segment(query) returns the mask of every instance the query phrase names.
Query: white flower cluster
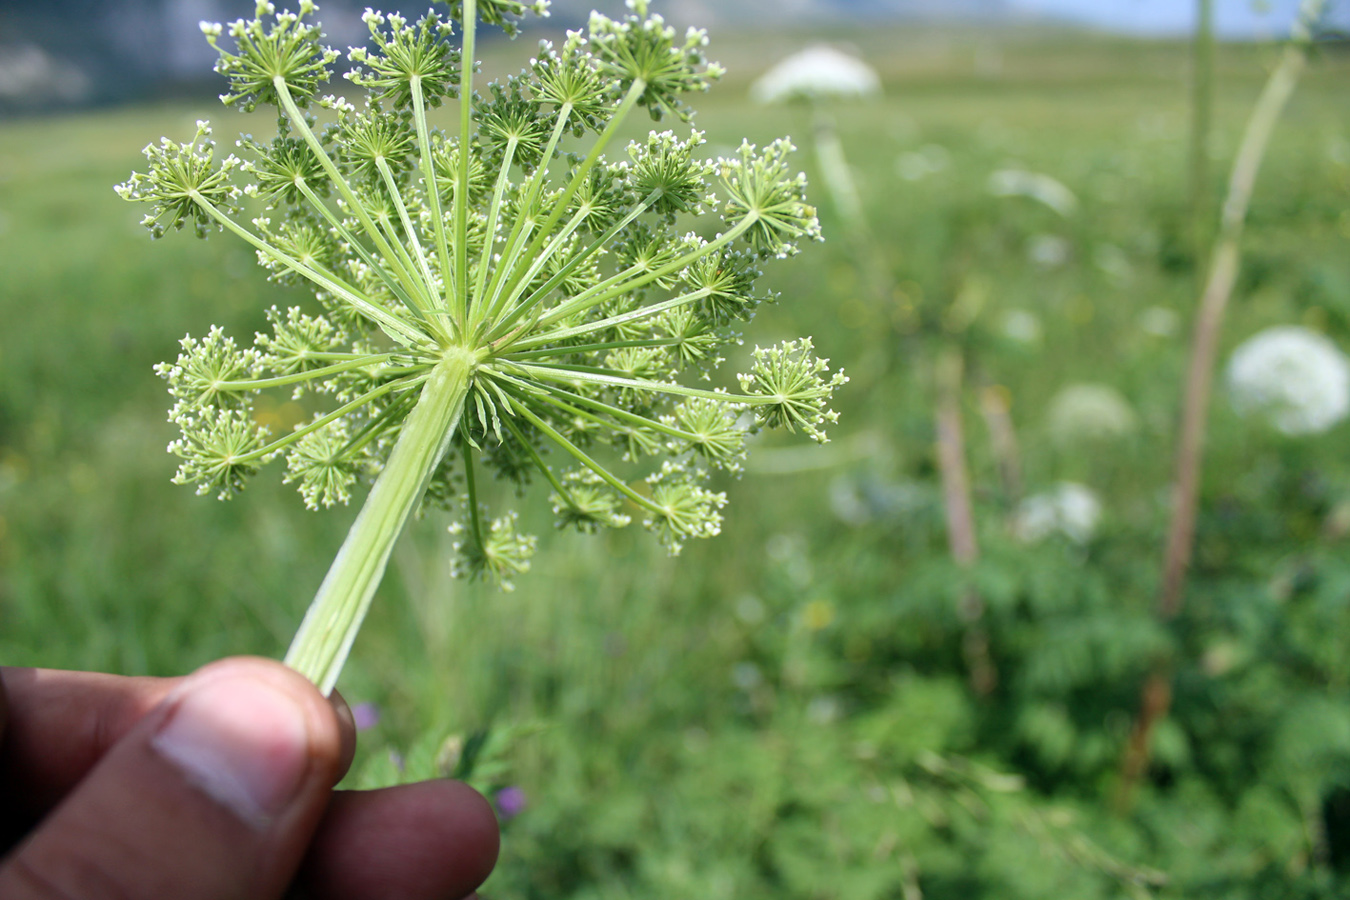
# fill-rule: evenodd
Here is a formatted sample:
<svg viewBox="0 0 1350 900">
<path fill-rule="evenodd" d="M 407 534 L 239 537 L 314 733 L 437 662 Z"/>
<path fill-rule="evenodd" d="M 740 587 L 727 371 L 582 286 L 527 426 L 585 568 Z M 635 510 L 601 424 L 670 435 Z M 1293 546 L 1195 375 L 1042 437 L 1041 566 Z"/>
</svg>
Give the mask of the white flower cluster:
<svg viewBox="0 0 1350 900">
<path fill-rule="evenodd" d="M 861 60 L 827 45 L 816 45 L 785 58 L 754 82 L 751 88 L 751 98 L 759 103 L 770 104 L 801 100 L 816 100 L 826 98 L 859 97 L 880 94 L 882 83 L 877 72 Z"/>
<path fill-rule="evenodd" d="M 1277 430 L 1288 435 L 1301 435 L 1325 432 L 1350 414 L 1350 361 L 1334 343 L 1324 336 L 1299 326 L 1275 326 L 1248 339 L 1234 351 L 1227 369 L 1227 382 L 1234 408 L 1242 415 L 1254 414 L 1263 417 Z"/>
<path fill-rule="evenodd" d="M 937 144 L 927 144 L 915 150 L 906 152 L 898 156 L 895 163 L 896 173 L 904 180 L 910 182 L 918 182 L 951 169 L 951 153 L 944 147 Z"/>
<path fill-rule="evenodd" d="M 1031 172 L 1020 169 L 1006 168 L 991 173 L 987 186 L 989 193 L 997 197 L 1023 197 L 1037 201 L 1065 217 L 1070 217 L 1078 210 L 1079 202 L 1073 191 L 1061 182 L 1048 174 Z"/>
<path fill-rule="evenodd" d="M 1095 493 L 1081 483 L 1061 482 L 1051 490 L 1028 497 L 1019 506 L 1012 520 L 1013 534 L 1024 543 L 1037 543 L 1058 532 L 1077 544 L 1083 544 L 1091 539 L 1101 518 L 1102 506 Z"/>
<path fill-rule="evenodd" d="M 1178 334 L 1181 328 L 1181 317 L 1173 310 L 1159 306 L 1150 306 L 1141 312 L 1138 320 L 1140 329 L 1149 336 L 1163 339 L 1173 337 Z"/>
<path fill-rule="evenodd" d="M 1004 311 L 1000 321 L 1000 329 L 1004 337 L 1016 343 L 1028 346 L 1039 344 L 1043 336 L 1043 329 L 1040 319 L 1033 313 L 1023 308 L 1015 308 Z"/>
<path fill-rule="evenodd" d="M 1127 400 L 1118 390 L 1108 385 L 1095 383 L 1080 383 L 1067 386 L 1059 391 L 1050 402 L 1048 418 L 1049 431 L 1055 442 L 1064 445 L 1088 442 L 1117 440 L 1133 433 L 1138 425 L 1137 416 Z"/>
</svg>

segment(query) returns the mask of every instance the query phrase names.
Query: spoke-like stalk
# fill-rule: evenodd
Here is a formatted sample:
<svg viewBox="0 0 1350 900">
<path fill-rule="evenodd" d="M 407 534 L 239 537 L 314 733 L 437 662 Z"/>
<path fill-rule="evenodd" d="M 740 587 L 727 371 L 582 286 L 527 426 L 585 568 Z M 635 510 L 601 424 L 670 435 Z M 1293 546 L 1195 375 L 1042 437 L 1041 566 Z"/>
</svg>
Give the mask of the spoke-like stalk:
<svg viewBox="0 0 1350 900">
<path fill-rule="evenodd" d="M 323 273 L 298 261 L 269 244 L 241 226 L 198 193 L 192 197 L 199 206 L 224 227 L 273 259 L 350 304 L 360 313 L 381 327 L 389 336 L 405 346 L 413 346 L 423 340 L 423 335 L 383 309 L 370 302 L 351 286 L 342 282 L 333 275 Z"/>
<path fill-rule="evenodd" d="M 331 692 L 384 571 L 395 541 L 420 501 L 426 485 L 445 452 L 459 424 L 475 366 L 474 358 L 462 351 L 452 349 L 433 370 L 392 451 L 304 619 L 285 660 L 288 665 L 310 678 L 325 695 Z"/>
<path fill-rule="evenodd" d="M 257 390 L 286 386 L 326 378 L 336 374 L 382 364 L 396 358 L 397 354 L 384 354 L 373 356 L 362 356 L 329 366 L 266 379 L 226 381 L 215 385 L 216 389 L 224 391 Z M 406 374 L 417 369 L 394 369 L 399 374 Z"/>
<path fill-rule="evenodd" d="M 681 295 L 674 298 L 591 323 L 557 331 L 519 342 L 512 346 L 512 358 L 519 358 L 513 355 L 517 349 L 527 349 L 590 334 L 633 321 L 650 317 L 670 309 L 690 304 L 707 297 L 713 292 L 711 288 L 702 288 L 696 291 Z"/>
<path fill-rule="evenodd" d="M 521 415 L 561 447 L 611 486 L 640 506 L 652 512 L 659 513 L 664 512 L 649 499 L 636 492 L 625 483 L 616 477 L 577 446 L 559 433 L 546 422 L 532 412 L 523 404 L 518 402 L 514 405 Z"/>
<path fill-rule="evenodd" d="M 374 220 L 386 239 L 386 245 L 390 247 L 399 265 L 399 271 L 407 273 L 407 285 L 408 293 L 415 300 L 417 315 L 421 318 L 425 318 L 425 311 L 429 309 L 431 304 L 415 298 L 424 297 L 431 290 L 419 280 L 419 276 L 415 272 L 418 266 L 400 238 L 399 230 L 389 216 L 387 210 L 382 210 Z"/>
<path fill-rule="evenodd" d="M 427 311 L 434 307 L 435 289 L 435 280 L 411 219 L 410 215 L 402 198 L 402 191 L 393 176 L 392 170 L 384 159 L 378 158 L 376 163 L 402 223 L 407 240 L 413 247 L 416 264 L 424 279 L 426 299 L 430 301 L 426 306 Z"/>
<path fill-rule="evenodd" d="M 462 459 L 465 469 L 465 479 L 472 539 L 479 548 L 484 548 L 484 533 L 481 510 L 477 497 L 477 488 L 472 455 L 472 449 L 466 441 L 462 446 Z"/>
<path fill-rule="evenodd" d="M 499 358 L 511 362 L 518 362 L 549 359 L 557 357 L 565 357 L 577 354 L 601 353 L 614 350 L 632 348 L 661 348 L 677 346 L 682 342 L 676 338 L 658 338 L 654 339 L 637 339 L 550 348 L 510 354 Z"/>
<path fill-rule="evenodd" d="M 602 156 L 604 151 L 646 89 L 647 83 L 641 79 L 636 79 L 603 132 L 599 136 L 587 157 L 574 173 L 564 193 L 554 206 L 553 210 L 538 230 L 534 239 L 519 260 L 524 261 L 532 260 L 539 252 L 571 202 Z M 506 294 L 511 295 L 525 276 L 517 270 L 508 284 Z"/>
<path fill-rule="evenodd" d="M 759 219 L 758 213 L 752 212 L 733 228 L 699 249 L 654 270 L 646 271 L 629 281 L 624 280 L 636 271 L 630 268 L 563 303 L 540 318 L 539 327 L 547 325 L 588 309 L 645 286 L 659 279 L 678 272 L 704 257 L 731 243 L 751 228 Z"/>
<path fill-rule="evenodd" d="M 311 204 L 337 232 L 339 236 L 380 279 L 413 315 L 421 316 L 420 310 L 404 287 L 350 231 L 340 216 L 336 215 L 303 180 L 296 180 L 296 186 Z"/>
<path fill-rule="evenodd" d="M 518 138 L 513 135 L 509 137 L 488 213 L 484 245 L 475 279 L 475 287 L 472 296 L 476 299 L 481 299 L 486 289 L 488 274 L 496 241 L 495 240 L 505 189 L 510 180 L 509 176 L 518 144 Z"/>
<path fill-rule="evenodd" d="M 520 244 L 531 235 L 534 225 L 529 213 L 533 208 L 547 178 L 548 169 L 570 117 L 572 106 L 567 102 L 557 112 L 558 117 L 549 141 L 541 155 L 540 160 L 522 196 L 522 201 L 519 207 L 521 214 L 517 216 L 504 246 L 500 264 L 494 272 L 486 293 L 477 299 L 480 305 L 486 303 L 486 309 L 494 310 L 498 308 L 498 299 L 506 282 L 506 278 L 520 252 Z M 488 313 L 484 312 L 475 317 L 477 322 L 488 318 Z"/>
<path fill-rule="evenodd" d="M 422 379 L 390 382 L 370 391 L 360 397 L 301 427 L 272 443 L 248 454 L 236 458 L 234 462 L 244 464 L 263 460 L 332 422 L 391 392 L 415 387 Z"/>
<path fill-rule="evenodd" d="M 608 404 L 559 389 L 551 389 L 552 396 L 545 395 L 539 399 L 571 414 L 608 427 L 609 422 L 597 415 L 577 407 L 561 398 L 567 398 L 608 414 L 616 420 L 641 427 L 648 428 L 678 439 L 694 442 L 699 440 L 698 436 L 686 431 L 667 425 L 660 421 L 636 414 Z"/>
<path fill-rule="evenodd" d="M 396 265 L 399 261 L 364 206 L 357 197 L 308 124 L 303 113 L 293 99 L 284 78 L 278 76 L 272 80 L 279 100 L 292 126 L 301 134 L 332 183 L 386 259 Z M 396 273 L 406 286 L 415 283 L 409 271 L 404 270 Z"/>
<path fill-rule="evenodd" d="M 556 235 L 543 250 L 532 257 L 528 269 L 515 285 L 505 292 L 494 306 L 505 309 L 510 308 L 531 283 L 566 243 L 591 213 L 591 209 L 587 207 L 577 211 L 564 229 Z"/>
<path fill-rule="evenodd" d="M 459 169 L 455 201 L 455 234 L 456 238 L 454 274 L 461 330 L 467 332 L 469 305 L 468 288 L 467 217 L 469 182 L 469 150 L 472 133 L 472 85 L 476 51 L 476 0 L 463 0 L 463 34 L 461 64 Z"/>
<path fill-rule="evenodd" d="M 452 268 L 449 251 L 449 241 L 446 233 L 430 140 L 430 134 L 426 114 L 426 105 L 420 76 L 413 76 L 410 81 L 415 125 L 418 136 L 421 172 L 424 183 L 424 189 L 434 225 L 434 235 L 442 279 L 445 285 L 443 302 L 448 309 L 449 278 Z"/>
<path fill-rule="evenodd" d="M 504 423 L 508 430 L 519 444 L 525 449 L 537 468 L 559 494 L 573 509 L 577 509 L 577 505 L 570 492 L 548 465 L 539 452 L 508 416 Z"/>
<path fill-rule="evenodd" d="M 544 300 L 576 270 L 587 262 L 608 245 L 620 232 L 651 207 L 662 194 L 662 189 L 657 189 L 652 192 L 602 235 L 581 251 L 571 256 L 567 263 L 544 284 L 534 291 L 515 308 L 508 319 L 499 324 L 492 334 L 494 339 L 508 331 L 512 324 L 528 313 Z M 639 270 L 629 269 L 627 273 L 632 274 Z"/>
<path fill-rule="evenodd" d="M 546 366 L 527 364 L 518 364 L 520 369 L 533 377 L 571 386 L 578 381 L 613 387 L 625 388 L 695 398 L 709 399 L 725 403 L 735 403 L 748 406 L 767 405 L 782 401 L 778 397 L 735 394 L 692 388 L 676 383 L 667 383 L 617 376 L 593 367 L 553 364 Z"/>
<path fill-rule="evenodd" d="M 361 450 L 382 433 L 393 423 L 402 421 L 415 403 L 416 398 L 405 396 L 395 401 L 378 417 L 368 422 L 357 434 L 353 436 L 336 456 L 345 457 Z"/>
</svg>

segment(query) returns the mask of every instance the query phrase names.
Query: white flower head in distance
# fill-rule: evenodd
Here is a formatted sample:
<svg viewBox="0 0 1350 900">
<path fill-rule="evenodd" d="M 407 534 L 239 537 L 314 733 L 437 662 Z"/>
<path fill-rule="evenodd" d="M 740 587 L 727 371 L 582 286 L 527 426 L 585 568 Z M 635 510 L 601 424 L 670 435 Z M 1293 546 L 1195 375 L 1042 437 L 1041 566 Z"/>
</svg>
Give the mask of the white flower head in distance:
<svg viewBox="0 0 1350 900">
<path fill-rule="evenodd" d="M 1011 341 L 1028 346 L 1037 344 L 1041 341 L 1043 334 L 1043 329 L 1039 318 L 1033 313 L 1025 309 L 1016 308 L 1007 310 L 1001 318 L 1000 324 L 1003 335 Z"/>
<path fill-rule="evenodd" d="M 1177 335 L 1181 327 L 1181 318 L 1174 310 L 1159 306 L 1151 306 L 1142 311 L 1139 317 L 1139 326 L 1143 332 L 1153 337 L 1160 338 L 1169 338 Z"/>
<path fill-rule="evenodd" d="M 1072 245 L 1068 239 L 1059 235 L 1043 233 L 1035 235 L 1028 241 L 1027 252 L 1029 260 L 1040 268 L 1049 269 L 1056 269 L 1062 267 L 1070 260 L 1072 253 Z"/>
<path fill-rule="evenodd" d="M 1080 383 L 1066 386 L 1053 397 L 1049 405 L 1048 422 L 1051 435 L 1057 443 L 1064 444 L 1112 440 L 1125 437 L 1136 430 L 1138 423 L 1136 414 L 1124 396 L 1116 389 L 1108 385 L 1095 383 Z"/>
<path fill-rule="evenodd" d="M 859 58 L 826 45 L 815 45 L 785 58 L 754 82 L 751 87 L 751 97 L 757 103 L 770 104 L 801 100 L 871 96 L 881 93 L 881 81 L 878 73 Z"/>
<path fill-rule="evenodd" d="M 988 182 L 988 192 L 997 197 L 1025 197 L 1039 202 L 1067 218 L 1076 212 L 1079 204 L 1076 195 L 1064 184 L 1050 175 L 1013 168 L 1005 168 L 992 173 Z"/>
<path fill-rule="evenodd" d="M 1024 543 L 1036 543 L 1057 532 L 1079 544 L 1088 542 L 1095 532 L 1101 517 L 1102 507 L 1095 493 L 1081 483 L 1061 482 L 1050 491 L 1039 493 L 1027 498 L 1019 506 L 1012 520 L 1013 534 Z"/>
<path fill-rule="evenodd" d="M 1242 415 L 1256 414 L 1265 418 L 1277 430 L 1288 435 L 1316 434 L 1326 431 L 1350 414 L 1350 362 L 1338 347 L 1326 337 L 1300 326 L 1278 326 L 1267 329 L 1248 339 L 1234 351 L 1227 369 L 1227 381 L 1234 408 Z"/>
<path fill-rule="evenodd" d="M 937 144 L 927 144 L 914 151 L 908 151 L 897 157 L 895 167 L 897 174 L 906 181 L 917 182 L 945 171 L 951 167 L 951 153 L 944 147 Z"/>
</svg>

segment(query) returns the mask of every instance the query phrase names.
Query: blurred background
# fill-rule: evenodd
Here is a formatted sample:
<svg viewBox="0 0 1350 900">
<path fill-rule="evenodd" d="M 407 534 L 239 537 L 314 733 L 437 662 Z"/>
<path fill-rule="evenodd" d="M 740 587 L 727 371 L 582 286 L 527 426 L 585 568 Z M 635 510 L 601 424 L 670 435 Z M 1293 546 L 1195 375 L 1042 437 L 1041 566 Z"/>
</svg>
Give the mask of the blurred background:
<svg viewBox="0 0 1350 900">
<path fill-rule="evenodd" d="M 34 110 L 125 101 L 211 91 L 212 51 L 201 38 L 198 22 L 232 20 L 252 11 L 252 4 L 235 0 L 3 0 L 0 4 L 0 110 Z M 1094 30 L 1156 36 L 1189 34 L 1196 24 L 1195 4 L 1186 0 L 731 0 L 671 0 L 662 11 L 673 24 L 725 29 L 769 24 L 772 30 L 807 33 L 816 29 L 894 23 L 936 23 L 973 28 L 1031 28 L 1062 22 Z M 1299 0 L 1219 0 L 1214 26 L 1223 37 L 1249 40 L 1286 34 Z M 322 5 L 325 30 L 333 46 L 342 48 L 365 41 L 366 29 L 359 17 L 368 4 L 351 0 L 332 0 Z M 581 27 L 592 8 L 615 15 L 623 3 L 558 0 L 551 8 L 554 29 Z M 425 11 L 427 3 L 405 0 L 383 6 L 414 17 Z M 1333 10 L 1331 18 L 1344 25 L 1350 18 Z"/>
<path fill-rule="evenodd" d="M 828 239 L 766 276 L 781 297 L 752 324 L 748 345 L 803 333 L 851 376 L 832 443 L 761 442 L 745 477 L 719 486 L 731 497 L 722 535 L 670 559 L 639 529 L 589 538 L 553 532 L 541 498 L 521 500 L 522 515 L 544 539 L 533 569 L 510 595 L 449 579 L 447 520 L 429 513 L 404 538 L 341 684 L 365 731 L 351 784 L 366 786 L 438 774 L 465 775 L 495 800 L 505 831 L 502 860 L 485 898 L 856 900 L 1110 898 L 1302 899 L 1350 897 L 1350 362 L 1350 3 L 1333 1 L 1256 183 L 1233 300 L 1221 330 L 1189 581 L 1175 615 L 1158 609 L 1182 391 L 1194 322 L 1230 170 L 1248 119 L 1294 21 L 1294 1 L 1183 0 L 669 0 L 655 5 L 676 23 L 706 25 L 728 77 L 695 104 L 712 152 L 792 134 Z M 150 367 L 177 354 L 177 338 L 218 324 L 239 337 L 263 327 L 265 307 L 307 303 L 302 291 L 269 283 L 242 242 L 175 234 L 155 245 L 111 187 L 143 164 L 139 149 L 162 134 L 183 141 L 207 117 L 221 140 L 273 124 L 225 110 L 197 22 L 251 16 L 253 3 L 228 0 L 0 0 L 0 662 L 174 675 L 227 653 L 281 654 L 356 510 L 310 514 L 275 470 L 228 504 L 173 486 L 167 397 Z M 590 4 L 568 0 L 516 42 L 489 38 L 482 49 L 488 74 L 520 69 L 537 40 L 583 24 Z M 843 93 L 795 101 L 761 78 L 803 49 L 833 62 L 810 77 Z M 362 43 L 361 5 L 328 0 L 320 16 L 335 46 Z M 259 414 L 292 423 L 298 414 L 281 401 Z M 1150 753 L 1129 762 L 1143 720 Z"/>
</svg>

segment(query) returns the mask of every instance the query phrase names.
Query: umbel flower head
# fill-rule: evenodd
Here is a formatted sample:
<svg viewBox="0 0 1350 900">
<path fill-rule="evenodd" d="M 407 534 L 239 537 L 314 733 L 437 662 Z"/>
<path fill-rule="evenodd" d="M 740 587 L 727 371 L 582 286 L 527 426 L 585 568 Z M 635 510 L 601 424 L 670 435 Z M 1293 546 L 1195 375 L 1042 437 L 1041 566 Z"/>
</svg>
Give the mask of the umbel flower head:
<svg viewBox="0 0 1350 900">
<path fill-rule="evenodd" d="M 821 43 L 807 48 L 782 60 L 757 79 L 751 86 L 751 97 L 757 102 L 767 104 L 871 96 L 881 93 L 881 78 L 875 70 L 857 57 Z"/>
<path fill-rule="evenodd" d="M 1264 417 L 1276 430 L 1289 435 L 1301 435 L 1325 432 L 1350 415 L 1350 362 L 1338 347 L 1324 336 L 1299 326 L 1277 326 L 1265 330 L 1243 342 L 1233 353 L 1227 371 L 1227 382 L 1234 407 L 1240 414 Z"/>
<path fill-rule="evenodd" d="M 1138 429 L 1138 417 L 1126 398 L 1115 387 L 1097 383 L 1078 383 L 1066 386 L 1056 393 L 1049 403 L 1048 426 L 1051 436 L 1059 445 L 1072 446 L 1124 439 Z"/>
<path fill-rule="evenodd" d="M 1084 485 L 1073 482 L 1061 482 L 1050 490 L 1027 497 L 1018 506 L 1011 523 L 1014 535 L 1025 543 L 1037 543 L 1058 532 L 1077 544 L 1085 544 L 1093 537 L 1102 514 L 1101 504 L 1095 493 Z"/>
<path fill-rule="evenodd" d="M 479 498 L 485 473 L 517 485 L 544 484 L 559 526 L 589 531 L 640 521 L 673 553 L 689 539 L 717 534 L 726 497 L 705 485 L 715 471 L 739 472 L 748 433 L 782 427 L 824 442 L 831 392 L 847 380 L 816 356 L 809 338 L 754 350 L 750 370 L 733 379 L 718 373 L 723 357 L 766 296 L 755 287 L 762 266 L 821 236 L 802 178 L 789 167 L 789 141 L 742 145 L 731 158 L 709 159 L 685 101 L 720 76 L 699 29 L 679 35 L 640 0 L 619 20 L 593 13 L 586 31 L 569 32 L 559 45 L 544 40 L 522 73 L 474 91 L 474 43 L 479 21 L 516 31 L 522 15 L 547 13 L 546 1 L 458 0 L 417 20 L 367 10 L 368 44 L 348 51 L 349 81 L 366 92 L 360 106 L 325 88 L 340 53 L 323 45 L 313 3 L 303 0 L 293 14 L 261 1 L 252 20 L 202 26 L 228 82 L 225 105 L 271 108 L 280 123 L 275 136 L 240 138 L 233 153 L 219 153 L 206 122 L 186 144 L 165 140 L 146 149 L 149 167 L 117 188 L 123 197 L 151 205 L 145 222 L 157 237 L 173 227 L 228 231 L 250 244 L 273 279 L 313 289 L 313 307 L 269 311 L 269 327 L 247 347 L 213 328 L 205 338 L 185 338 L 177 361 L 161 365 L 182 437 L 169 448 L 184 460 L 176 478 L 228 498 L 266 461 L 279 456 L 310 507 L 345 503 L 362 480 L 376 482 L 315 604 L 336 590 L 362 615 L 398 529 L 424 498 L 460 513 L 457 572 L 505 584 L 528 567 L 534 539 L 518 533 L 513 510 L 490 515 Z M 252 417 L 253 402 L 266 389 L 305 395 L 321 412 L 289 434 L 272 435 Z M 614 136 L 637 108 L 677 126 L 622 147 Z M 453 103 L 453 128 L 435 127 L 427 113 Z"/>
</svg>

